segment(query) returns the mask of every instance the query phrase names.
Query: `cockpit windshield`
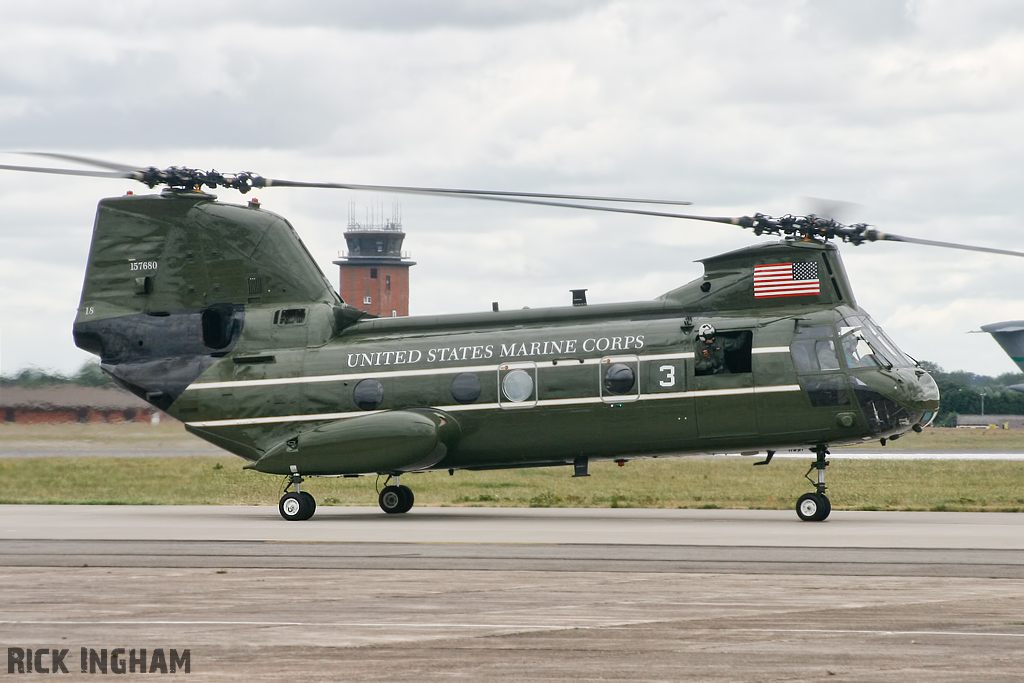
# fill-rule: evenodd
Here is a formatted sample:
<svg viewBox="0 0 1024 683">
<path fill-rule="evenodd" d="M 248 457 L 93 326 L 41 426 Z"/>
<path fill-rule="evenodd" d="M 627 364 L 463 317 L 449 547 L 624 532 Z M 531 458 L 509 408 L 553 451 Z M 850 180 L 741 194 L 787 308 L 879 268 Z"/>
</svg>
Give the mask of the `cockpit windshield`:
<svg viewBox="0 0 1024 683">
<path fill-rule="evenodd" d="M 849 368 L 868 367 L 914 367 L 918 364 L 901 351 L 868 316 L 850 316 L 837 323 L 841 346 Z"/>
</svg>

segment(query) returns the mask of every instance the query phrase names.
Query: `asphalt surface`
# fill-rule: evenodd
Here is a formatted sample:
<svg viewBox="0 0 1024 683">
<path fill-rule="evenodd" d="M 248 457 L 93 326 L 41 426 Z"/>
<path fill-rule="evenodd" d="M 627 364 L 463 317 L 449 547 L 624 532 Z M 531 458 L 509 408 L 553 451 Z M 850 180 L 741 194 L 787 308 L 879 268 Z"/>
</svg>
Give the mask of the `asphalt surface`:
<svg viewBox="0 0 1024 683">
<path fill-rule="evenodd" d="M 385 515 L 378 508 L 319 507 L 315 516 L 306 522 L 286 522 L 272 506 L 100 506 L 0 505 L 0 566 L 70 566 L 238 568 L 443 569 L 590 571 L 723 571 L 756 574 L 771 573 L 818 574 L 824 562 L 832 574 L 868 575 L 1001 577 L 1024 579 L 1024 515 L 1007 513 L 834 512 L 825 523 L 801 523 L 793 512 L 748 510 L 417 508 L 405 515 Z"/>
<path fill-rule="evenodd" d="M 0 506 L 0 646 L 69 650 L 67 680 L 95 680 L 95 674 L 79 674 L 79 648 L 190 649 L 190 680 L 233 681 L 499 680 L 892 681 L 1021 680 L 1024 673 L 1024 514 L 836 512 L 824 524 L 800 523 L 793 512 L 708 510 L 417 508 L 401 517 L 366 508 L 321 507 L 308 522 L 285 522 L 272 507 Z"/>
</svg>

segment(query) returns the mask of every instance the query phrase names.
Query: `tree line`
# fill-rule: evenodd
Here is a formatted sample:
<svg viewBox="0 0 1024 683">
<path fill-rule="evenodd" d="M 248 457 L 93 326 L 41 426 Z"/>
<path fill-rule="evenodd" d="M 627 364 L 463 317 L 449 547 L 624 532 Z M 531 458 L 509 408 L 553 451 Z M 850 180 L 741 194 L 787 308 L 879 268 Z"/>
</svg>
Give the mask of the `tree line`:
<svg viewBox="0 0 1024 683">
<path fill-rule="evenodd" d="M 0 375 L 0 387 L 4 386 L 34 388 L 48 387 L 58 385 L 72 385 L 94 387 L 103 387 L 114 386 L 113 380 L 102 371 L 98 363 L 87 361 L 78 371 L 72 374 L 66 374 L 55 371 L 32 367 L 25 368 L 13 374 L 7 375 Z"/>
<path fill-rule="evenodd" d="M 962 370 L 947 372 L 935 363 L 922 360 L 921 365 L 935 379 L 940 391 L 940 410 L 934 424 L 938 426 L 954 426 L 957 414 L 1012 415 L 1024 415 L 1024 393 L 1012 390 L 1010 386 L 1024 384 L 1024 373 L 1004 373 L 995 377 L 980 375 Z"/>
</svg>

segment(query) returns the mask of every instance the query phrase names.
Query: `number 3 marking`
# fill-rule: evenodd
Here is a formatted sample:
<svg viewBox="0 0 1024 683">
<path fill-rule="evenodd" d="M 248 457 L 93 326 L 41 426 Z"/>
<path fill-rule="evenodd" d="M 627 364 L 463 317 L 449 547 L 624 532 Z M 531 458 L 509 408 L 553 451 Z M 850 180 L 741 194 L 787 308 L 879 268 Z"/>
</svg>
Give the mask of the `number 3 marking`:
<svg viewBox="0 0 1024 683">
<path fill-rule="evenodd" d="M 659 372 L 665 372 L 665 378 L 659 382 L 659 386 L 664 387 L 671 387 L 675 386 L 675 366 L 671 365 L 664 365 L 659 367 Z"/>
</svg>

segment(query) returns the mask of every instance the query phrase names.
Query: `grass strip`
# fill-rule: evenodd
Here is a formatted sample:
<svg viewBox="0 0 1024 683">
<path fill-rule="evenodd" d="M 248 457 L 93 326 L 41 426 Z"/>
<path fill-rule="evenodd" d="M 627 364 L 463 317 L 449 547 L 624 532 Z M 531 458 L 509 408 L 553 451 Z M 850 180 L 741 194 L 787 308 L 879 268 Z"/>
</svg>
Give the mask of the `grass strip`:
<svg viewBox="0 0 1024 683">
<path fill-rule="evenodd" d="M 777 460 L 767 467 L 752 467 L 753 458 L 687 458 L 631 461 L 621 468 L 612 463 L 592 463 L 589 478 L 572 478 L 572 467 L 478 472 L 459 471 L 453 477 L 444 472 L 405 475 L 401 481 L 414 489 L 418 506 L 597 507 L 791 509 L 800 495 L 813 489 L 803 477 L 812 459 Z M 242 460 L 226 456 L 118 458 L 29 458 L 0 460 L 0 503 L 37 504 L 67 504 L 240 505 L 277 504 L 285 478 L 241 470 Z M 1024 463 L 1008 461 L 868 461 L 834 459 L 828 471 L 829 495 L 836 510 L 1024 511 Z M 303 486 L 323 505 L 376 505 L 376 477 L 357 479 L 313 478 Z"/>
</svg>

